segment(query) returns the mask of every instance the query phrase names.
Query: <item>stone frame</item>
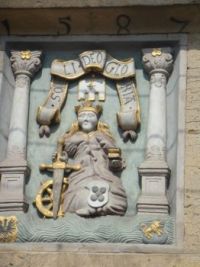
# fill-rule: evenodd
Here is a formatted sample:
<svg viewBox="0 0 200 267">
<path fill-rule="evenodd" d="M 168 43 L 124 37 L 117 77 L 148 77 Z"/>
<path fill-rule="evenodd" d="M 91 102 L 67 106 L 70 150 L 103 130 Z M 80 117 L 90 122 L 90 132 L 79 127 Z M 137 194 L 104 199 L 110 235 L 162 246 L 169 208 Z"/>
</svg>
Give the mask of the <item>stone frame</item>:
<svg viewBox="0 0 200 267">
<path fill-rule="evenodd" d="M 1 252 L 10 249 L 18 251 L 21 250 L 48 251 L 64 251 L 98 252 L 154 252 L 164 252 L 175 253 L 181 250 L 183 245 L 183 235 L 184 231 L 183 224 L 183 208 L 184 186 L 184 147 L 185 141 L 184 137 L 185 121 L 185 103 L 186 81 L 186 70 L 187 62 L 186 53 L 187 39 L 185 34 L 159 34 L 157 35 L 144 35 L 116 37 L 116 36 L 108 37 L 110 36 L 88 36 L 54 37 L 43 37 L 42 42 L 40 37 L 27 37 L 26 39 L 19 37 L 3 37 L 1 41 L 1 45 L 4 51 L 2 56 L 6 62 L 6 54 L 5 49 L 7 45 L 16 49 L 26 43 L 38 48 L 38 43 L 41 42 L 45 43 L 52 42 L 66 42 L 79 41 L 85 43 L 95 41 L 97 40 L 105 42 L 131 42 L 153 44 L 153 42 L 160 43 L 165 43 L 166 45 L 175 44 L 179 47 L 179 63 L 180 69 L 178 86 L 179 92 L 178 101 L 179 105 L 178 112 L 178 131 L 177 158 L 179 159 L 177 162 L 176 201 L 177 206 L 176 209 L 176 245 L 149 245 L 149 246 L 138 244 L 109 244 L 105 243 L 97 244 L 78 243 L 80 244 L 66 243 L 51 243 L 46 244 L 42 243 L 37 244 L 33 243 L 27 246 L 27 244 L 0 244 Z M 7 63 L 4 64 L 3 70 L 7 68 Z M 0 82 L 2 84 L 2 78 Z"/>
</svg>

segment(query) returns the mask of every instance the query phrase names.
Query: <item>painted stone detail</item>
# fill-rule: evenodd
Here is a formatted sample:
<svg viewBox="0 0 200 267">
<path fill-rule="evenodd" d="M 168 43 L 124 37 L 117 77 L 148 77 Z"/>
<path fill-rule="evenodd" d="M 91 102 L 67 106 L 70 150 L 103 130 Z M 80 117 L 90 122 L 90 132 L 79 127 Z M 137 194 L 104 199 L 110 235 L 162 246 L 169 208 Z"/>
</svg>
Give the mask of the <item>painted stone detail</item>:
<svg viewBox="0 0 200 267">
<path fill-rule="evenodd" d="M 17 238 L 17 231 L 18 233 L 17 226 L 17 218 L 14 216 L 7 217 L 1 216 L 0 217 L 0 242 L 5 242 L 3 243 L 10 242 L 15 242 Z"/>
<path fill-rule="evenodd" d="M 65 171 L 74 170 L 73 172 L 68 172 L 68 187 L 64 194 L 63 204 L 63 212 L 75 213 L 83 217 L 110 215 L 125 215 L 127 204 L 126 194 L 119 177 L 113 173 L 122 171 L 125 166 L 124 162 L 121 157 L 121 151 L 117 148 L 107 125 L 98 120 L 102 109 L 100 105 L 93 106 L 91 102 L 86 102 L 82 105 L 76 107 L 77 117 L 77 122 L 74 123 L 71 128 L 58 142 L 58 147 L 56 152 L 53 156 L 53 164 L 41 166 L 43 170 L 47 168 L 54 170 L 53 189 L 53 217 L 56 218 L 61 204 L 61 195 L 64 175 Z M 73 164 L 68 164 L 69 159 L 73 161 Z"/>
<path fill-rule="evenodd" d="M 43 218 L 50 218 L 54 217 L 53 210 L 53 179 L 49 179 L 41 184 L 41 186 L 33 203 L 37 208 L 40 213 L 41 214 L 45 217 Z M 60 204 L 59 209 L 55 217 L 62 217 L 64 216 L 62 204 L 63 204 L 64 196 L 64 194 L 68 187 L 68 180 L 64 177 L 62 185 L 62 189 L 60 199 Z"/>
<path fill-rule="evenodd" d="M 31 213 L 24 215 L 20 218 L 20 240 L 27 241 L 31 240 L 48 242 L 54 241 L 85 242 L 83 233 L 81 229 L 80 237 L 73 233 L 74 222 L 86 232 L 91 227 L 88 232 L 90 236 L 87 240 L 94 242 L 100 240 L 118 242 L 154 244 L 169 244 L 173 242 L 173 238 L 171 217 L 169 215 L 161 222 L 162 215 L 157 217 L 152 220 L 148 210 L 155 216 L 159 213 L 166 213 L 166 206 L 169 207 L 164 196 L 159 194 L 166 190 L 166 181 L 169 177 L 170 173 L 166 160 L 166 151 L 165 146 L 151 144 L 146 151 L 145 160 L 139 171 L 142 176 L 142 183 L 148 191 L 148 185 L 158 183 L 152 195 L 143 195 L 145 202 L 138 203 L 138 214 L 124 216 L 127 209 L 127 197 L 120 178 L 120 172 L 125 168 L 125 164 L 121 156 L 121 152 L 115 143 L 107 125 L 99 120 L 102 109 L 99 105 L 94 106 L 91 102 L 86 102 L 74 108 L 77 114 L 77 121 L 73 123 L 69 131 L 59 138 L 56 151 L 52 156 L 52 164 L 40 164 L 40 170 L 53 172 L 53 179 L 47 180 L 43 183 L 36 197 L 35 204 L 39 212 L 45 217 L 56 219 L 60 217 L 56 222 L 52 220 L 43 220 L 40 230 L 34 222 L 29 223 Z M 129 73 L 116 81 L 116 86 L 121 106 L 120 112 L 117 113 L 118 125 L 124 130 L 123 139 L 136 139 L 136 132 L 132 129 L 137 129 L 140 122 L 139 102 L 133 77 L 129 76 L 131 71 L 132 61 L 120 63 L 115 59 L 107 55 L 105 51 L 88 53 L 88 51 L 80 55 L 79 59 L 64 64 L 65 72 L 70 66 L 72 71 L 77 67 L 77 77 L 80 78 L 78 101 L 84 101 L 88 99 L 93 102 L 106 101 L 106 93 L 105 82 L 107 78 L 114 79 L 116 74 L 120 69 L 122 75 L 128 69 Z M 58 122 L 60 121 L 60 110 L 67 96 L 69 80 L 73 80 L 72 76 L 68 79 L 52 74 L 51 89 L 52 94 L 46 103 L 45 109 L 41 106 L 38 112 L 38 118 L 43 116 L 45 124 L 40 126 L 41 136 L 50 132 L 50 125 L 53 119 Z M 166 88 L 167 81 L 170 75 L 161 70 L 159 64 L 154 62 L 156 67 L 150 72 L 150 89 L 161 89 Z M 22 89 L 30 87 L 30 76 L 25 72 L 17 73 L 16 87 Z M 166 53 L 165 49 L 155 49 L 150 52 L 151 56 L 159 62 L 158 58 Z M 20 60 L 26 61 L 33 59 L 32 52 L 27 50 L 20 53 Z M 122 223 L 113 230 L 108 228 L 114 224 L 116 219 Z M 26 146 L 22 153 L 18 153 L 20 157 L 26 160 Z M 52 232 L 47 234 L 46 226 L 52 228 Z M 97 225 L 96 229 L 92 228 L 93 221 Z M 143 219 L 143 212 L 146 212 L 146 220 Z M 21 176 L 26 172 L 19 169 Z M 104 88 L 100 88 L 99 84 L 104 84 Z M 40 218 L 35 218 L 35 222 L 39 222 Z M 165 227 L 168 218 L 168 229 Z M 95 241 L 93 241 L 94 233 L 96 234 Z M 86 220 L 80 217 L 92 218 Z M 8 155 L 13 156 L 12 150 Z M 119 216 L 103 216 L 105 215 L 117 215 Z M 49 108 L 52 112 L 49 117 Z M 105 62 L 98 60 L 103 58 Z M 5 226 L 6 230 L 10 227 Z M 2 174 L 2 182 L 4 177 Z M 116 228 L 119 234 L 116 233 Z"/>
<path fill-rule="evenodd" d="M 11 57 L 10 59 L 12 66 L 13 71 L 15 75 L 22 74 L 26 74 L 31 77 L 40 69 L 41 65 L 41 61 L 40 59 L 41 55 L 41 51 L 11 51 Z"/>
<path fill-rule="evenodd" d="M 105 101 L 105 79 L 103 78 L 98 77 L 98 78 L 94 75 L 93 74 L 91 78 L 86 78 L 82 80 L 80 80 L 78 87 L 78 100 L 84 100 L 88 99 L 90 101 L 95 101 L 96 97 L 99 101 Z"/>
<path fill-rule="evenodd" d="M 95 101 L 95 100 L 102 101 L 106 101 L 106 96 L 105 83 L 107 78 L 115 81 L 121 105 L 119 114 L 117 112 L 118 125 L 123 131 L 122 137 L 124 141 L 129 139 L 134 141 L 137 137 L 137 128 L 139 127 L 140 121 L 139 102 L 134 78 L 135 76 L 135 67 L 133 57 L 125 60 L 118 60 L 109 55 L 103 50 L 90 50 L 92 51 L 87 51 L 80 54 L 78 59 L 66 61 L 58 60 L 57 59 L 52 62 L 51 70 L 52 80 L 49 94 L 44 104 L 38 108 L 37 119 L 39 126 L 39 133 L 40 137 L 46 136 L 50 136 L 50 127 L 52 123 L 60 123 L 60 112 L 67 97 L 67 90 L 69 82 L 79 78 L 78 93 L 78 100 L 80 101 L 84 100 Z"/>
<path fill-rule="evenodd" d="M 147 244 L 163 244 L 167 242 L 168 235 L 167 234 L 164 230 L 164 223 L 158 220 L 151 222 L 147 224 L 142 223 L 140 226 L 140 230 L 142 231 L 143 235 L 143 242 Z"/>
</svg>

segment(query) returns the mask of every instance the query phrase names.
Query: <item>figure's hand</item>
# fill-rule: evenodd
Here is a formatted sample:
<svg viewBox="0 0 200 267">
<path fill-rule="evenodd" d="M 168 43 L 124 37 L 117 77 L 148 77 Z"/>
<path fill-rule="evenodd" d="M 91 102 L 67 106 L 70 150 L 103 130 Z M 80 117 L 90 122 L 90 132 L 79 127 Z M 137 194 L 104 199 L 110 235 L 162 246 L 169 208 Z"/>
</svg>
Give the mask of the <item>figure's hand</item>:
<svg viewBox="0 0 200 267">
<path fill-rule="evenodd" d="M 52 161 L 55 162 L 57 158 L 57 152 L 54 152 L 52 155 Z"/>
<path fill-rule="evenodd" d="M 108 137 L 102 136 L 102 134 L 98 133 L 95 135 L 96 139 L 105 152 L 107 154 L 108 154 L 108 150 L 111 148 L 114 148 L 115 147 L 115 143 L 113 139 L 112 141 L 112 139 Z"/>
<path fill-rule="evenodd" d="M 53 153 L 52 157 L 52 161 L 55 162 L 57 160 L 64 161 L 62 162 L 67 162 L 68 160 L 68 156 L 66 151 L 62 151 L 62 156 L 61 154 L 58 160 L 58 153 L 56 152 Z"/>
<path fill-rule="evenodd" d="M 65 147 L 65 149 L 67 153 L 69 156 L 69 157 L 73 157 L 75 154 L 77 150 L 77 145 L 76 145 L 72 143 L 68 144 L 66 144 Z"/>
<path fill-rule="evenodd" d="M 59 160 L 65 162 L 69 161 L 68 160 L 68 155 L 66 151 L 62 151 L 62 155 L 61 153 Z"/>
</svg>

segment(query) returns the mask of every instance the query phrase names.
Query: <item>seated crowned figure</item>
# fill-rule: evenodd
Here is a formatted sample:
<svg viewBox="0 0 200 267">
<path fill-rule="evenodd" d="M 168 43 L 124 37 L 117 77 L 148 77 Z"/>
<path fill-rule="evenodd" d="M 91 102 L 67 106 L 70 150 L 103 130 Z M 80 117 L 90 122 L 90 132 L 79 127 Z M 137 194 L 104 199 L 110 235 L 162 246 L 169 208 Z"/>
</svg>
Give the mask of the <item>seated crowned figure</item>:
<svg viewBox="0 0 200 267">
<path fill-rule="evenodd" d="M 63 151 L 66 155 L 66 159 L 70 158 L 76 164 L 80 164 L 81 168 L 77 171 L 70 174 L 68 178 L 69 180 L 69 185 L 64 197 L 64 212 L 71 212 L 86 217 L 91 216 L 112 215 L 124 215 L 127 208 L 127 203 L 126 194 L 119 177 L 113 174 L 116 172 L 120 172 L 124 167 L 124 163 L 121 157 L 120 149 L 117 148 L 106 124 L 99 121 L 99 117 L 101 113 L 101 106 L 93 106 L 90 102 L 86 102 L 81 106 L 76 107 L 77 118 L 78 118 L 77 122 L 73 123 L 71 129 L 63 136 Z"/>
</svg>

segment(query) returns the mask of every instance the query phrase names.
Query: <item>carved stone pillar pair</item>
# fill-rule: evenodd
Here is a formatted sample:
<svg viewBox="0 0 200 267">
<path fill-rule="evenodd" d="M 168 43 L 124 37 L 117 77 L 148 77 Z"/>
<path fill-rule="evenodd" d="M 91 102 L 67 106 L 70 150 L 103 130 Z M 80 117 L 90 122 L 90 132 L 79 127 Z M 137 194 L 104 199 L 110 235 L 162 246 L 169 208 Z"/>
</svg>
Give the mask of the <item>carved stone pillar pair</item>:
<svg viewBox="0 0 200 267">
<path fill-rule="evenodd" d="M 137 203 L 137 209 L 139 213 L 169 213 L 169 204 L 166 195 L 167 186 L 170 175 L 170 170 L 167 163 L 166 156 L 166 85 L 173 66 L 173 61 L 170 48 L 163 48 L 161 49 L 143 49 L 143 62 L 144 68 L 150 78 L 150 87 L 149 108 L 146 151 L 145 159 L 138 169 L 141 181 L 141 194 Z"/>
<path fill-rule="evenodd" d="M 41 52 L 37 51 L 13 51 L 11 58 L 12 67 L 16 80 L 12 109 L 9 132 L 8 140 L 7 155 L 5 160 L 0 163 L 0 172 L 1 176 L 0 187 L 0 211 L 19 210 L 25 210 L 27 207 L 24 191 L 25 183 L 25 179 L 29 171 L 26 158 L 27 133 L 29 106 L 29 95 L 31 79 L 40 67 L 40 60 Z"/>
<path fill-rule="evenodd" d="M 141 180 L 141 195 L 138 200 L 137 205 L 138 212 L 159 213 L 168 213 L 169 209 L 169 205 L 166 196 L 167 185 L 170 174 L 170 170 L 167 164 L 166 155 L 166 87 L 167 81 L 172 69 L 172 57 L 170 48 L 163 48 L 161 49 L 143 49 L 143 58 L 144 68 L 150 77 L 149 119 L 148 120 L 147 141 L 145 159 L 139 168 L 139 173 Z M 8 141 L 7 157 L 4 161 L 0 163 L 0 172 L 1 176 L 0 187 L 0 211 L 17 210 L 25 210 L 27 206 L 24 193 L 25 179 L 28 173 L 28 167 L 26 157 L 27 129 L 28 120 L 29 98 L 30 83 L 33 76 L 40 68 L 40 60 L 41 52 L 37 51 L 25 51 L 17 52 L 12 52 L 11 62 L 16 81 Z"/>
</svg>

